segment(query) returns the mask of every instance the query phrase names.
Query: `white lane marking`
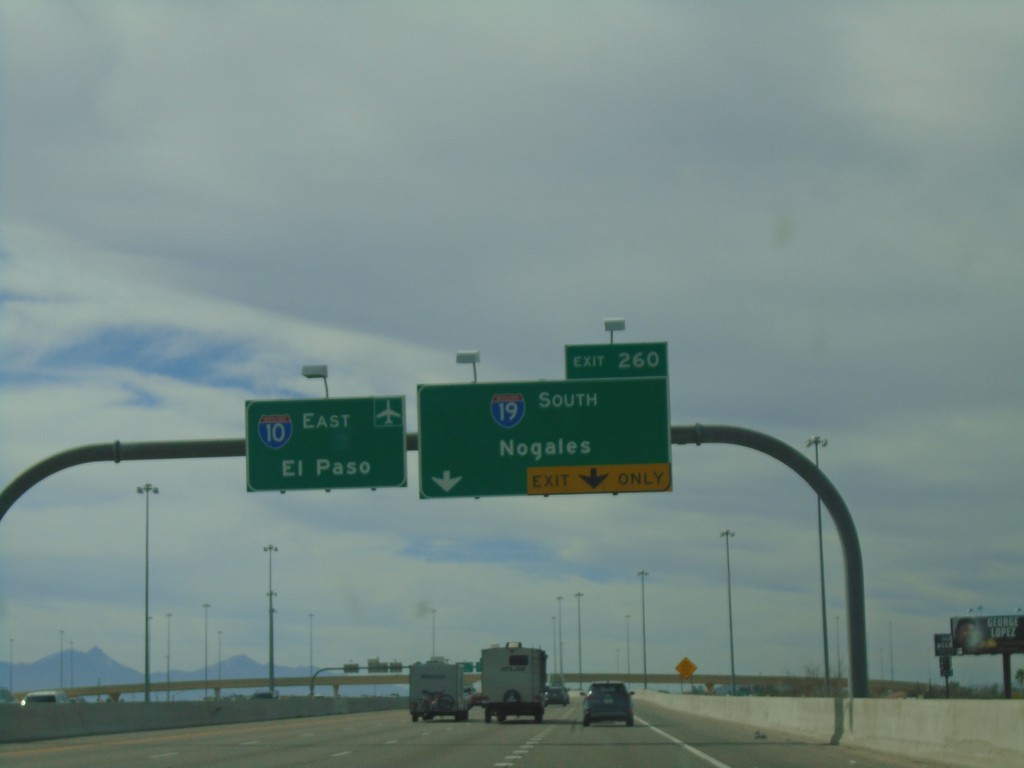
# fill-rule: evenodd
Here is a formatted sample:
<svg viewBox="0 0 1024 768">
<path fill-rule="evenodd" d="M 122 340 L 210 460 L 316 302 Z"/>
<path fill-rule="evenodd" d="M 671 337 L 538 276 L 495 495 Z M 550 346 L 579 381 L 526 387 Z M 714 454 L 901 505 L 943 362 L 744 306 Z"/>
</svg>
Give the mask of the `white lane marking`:
<svg viewBox="0 0 1024 768">
<path fill-rule="evenodd" d="M 250 741 L 242 742 L 241 745 L 244 746 L 256 745 L 260 743 L 260 741 L 256 740 L 252 740 Z"/>
<path fill-rule="evenodd" d="M 349 751 L 345 751 L 331 754 L 331 757 L 338 757 L 346 755 L 351 754 L 351 753 L 350 749 Z"/>
<path fill-rule="evenodd" d="M 542 739 L 550 732 L 552 726 L 548 726 L 544 731 L 531 739 L 518 749 L 514 750 L 513 754 L 504 756 L 506 761 L 521 760 L 524 754 L 526 754 Z M 518 764 L 511 762 L 499 762 L 494 764 L 494 768 L 512 768 Z"/>
<path fill-rule="evenodd" d="M 731 768 L 730 766 L 717 760 L 709 755 L 689 745 L 645 721 L 640 718 L 636 718 L 636 720 L 668 740 L 682 747 L 695 756 L 709 763 L 717 768 Z"/>
<path fill-rule="evenodd" d="M 177 755 L 177 752 L 169 752 L 156 754 L 150 756 L 151 759 L 160 759 L 172 757 Z"/>
</svg>

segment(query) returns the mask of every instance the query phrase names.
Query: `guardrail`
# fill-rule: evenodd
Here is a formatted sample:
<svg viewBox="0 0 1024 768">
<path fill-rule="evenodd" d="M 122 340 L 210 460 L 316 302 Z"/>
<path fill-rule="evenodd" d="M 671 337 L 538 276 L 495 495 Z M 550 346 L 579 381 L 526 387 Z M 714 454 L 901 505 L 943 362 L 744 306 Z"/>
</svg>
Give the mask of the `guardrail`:
<svg viewBox="0 0 1024 768">
<path fill-rule="evenodd" d="M 351 697 L 338 699 L 302 696 L 277 699 L 233 699 L 181 702 L 147 702 L 88 704 L 44 704 L 25 706 L 0 705 L 0 743 L 22 742 L 82 736 L 170 729 L 294 718 L 352 714 L 362 712 L 407 708 L 407 697 Z"/>
</svg>

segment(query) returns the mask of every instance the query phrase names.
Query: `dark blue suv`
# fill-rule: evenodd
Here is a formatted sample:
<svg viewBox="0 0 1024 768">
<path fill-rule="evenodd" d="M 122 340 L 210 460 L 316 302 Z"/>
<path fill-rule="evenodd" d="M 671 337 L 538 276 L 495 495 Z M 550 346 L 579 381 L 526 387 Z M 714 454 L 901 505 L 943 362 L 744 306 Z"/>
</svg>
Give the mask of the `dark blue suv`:
<svg viewBox="0 0 1024 768">
<path fill-rule="evenodd" d="M 634 726 L 634 716 L 632 704 L 631 693 L 623 682 L 607 681 L 592 683 L 585 696 L 583 704 L 583 726 L 589 726 L 592 722 L 605 720 L 616 721 L 624 721 L 627 726 Z"/>
</svg>

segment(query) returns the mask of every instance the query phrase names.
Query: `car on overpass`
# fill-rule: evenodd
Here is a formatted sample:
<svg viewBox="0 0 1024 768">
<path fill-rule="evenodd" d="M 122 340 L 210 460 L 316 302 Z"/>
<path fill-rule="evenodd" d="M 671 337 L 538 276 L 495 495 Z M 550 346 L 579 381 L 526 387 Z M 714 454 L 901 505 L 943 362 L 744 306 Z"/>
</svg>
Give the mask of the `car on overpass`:
<svg viewBox="0 0 1024 768">
<path fill-rule="evenodd" d="M 56 689 L 54 690 L 42 690 L 26 693 L 21 702 L 22 706 L 33 704 L 65 704 L 70 703 L 70 699 L 63 690 Z"/>
</svg>

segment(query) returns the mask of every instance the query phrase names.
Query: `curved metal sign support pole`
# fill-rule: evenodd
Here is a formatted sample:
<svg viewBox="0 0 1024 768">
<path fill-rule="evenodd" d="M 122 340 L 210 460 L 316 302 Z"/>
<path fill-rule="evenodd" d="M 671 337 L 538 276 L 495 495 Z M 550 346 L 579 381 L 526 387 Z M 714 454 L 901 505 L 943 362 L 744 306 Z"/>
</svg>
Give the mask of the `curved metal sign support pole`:
<svg viewBox="0 0 1024 768">
<path fill-rule="evenodd" d="M 0 494 L 0 521 L 16 500 L 33 486 L 47 477 L 64 469 L 83 464 L 107 461 L 115 462 L 137 460 L 226 457 L 245 456 L 245 439 L 220 439 L 216 440 L 173 441 L 131 443 L 118 442 L 80 446 L 51 456 L 31 467 L 16 478 Z"/>
<path fill-rule="evenodd" d="M 831 515 L 837 529 L 844 557 L 846 582 L 850 694 L 857 698 L 869 698 L 863 563 L 859 541 L 853 519 L 842 497 L 828 478 L 810 459 L 794 448 L 771 436 L 739 427 L 697 424 L 690 426 L 672 426 L 672 444 L 688 444 L 717 443 L 739 445 L 756 450 L 778 460 L 796 472 L 819 496 Z"/>
<path fill-rule="evenodd" d="M 830 512 L 840 538 L 845 562 L 850 668 L 850 691 L 853 698 L 869 697 L 863 565 L 858 536 L 849 510 L 835 487 L 813 462 L 794 448 L 768 435 L 739 427 L 697 424 L 690 426 L 672 426 L 671 431 L 672 443 L 677 445 L 711 443 L 732 444 L 751 448 L 774 458 L 791 468 L 815 491 Z M 0 520 L 17 500 L 34 485 L 49 476 L 69 467 L 92 462 L 194 458 L 243 457 L 246 451 L 244 439 L 209 440 L 95 444 L 73 448 L 45 459 L 22 473 L 0 493 Z M 418 434 L 409 433 L 406 440 L 407 450 L 418 450 Z"/>
</svg>

